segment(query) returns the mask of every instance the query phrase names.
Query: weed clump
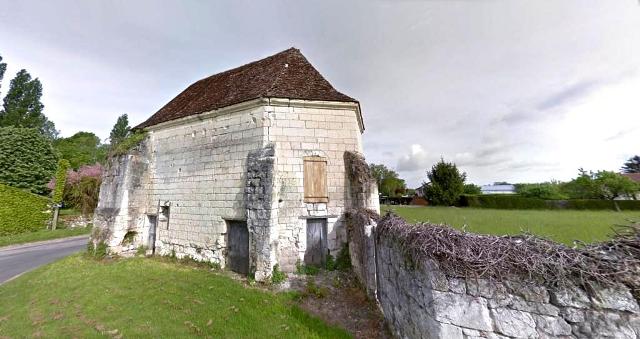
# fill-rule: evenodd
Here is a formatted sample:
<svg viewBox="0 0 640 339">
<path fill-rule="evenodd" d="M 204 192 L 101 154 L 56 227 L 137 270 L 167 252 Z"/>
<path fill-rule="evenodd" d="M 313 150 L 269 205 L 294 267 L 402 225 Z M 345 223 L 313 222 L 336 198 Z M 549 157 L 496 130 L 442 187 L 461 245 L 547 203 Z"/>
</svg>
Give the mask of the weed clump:
<svg viewBox="0 0 640 339">
<path fill-rule="evenodd" d="M 286 280 L 287 276 L 285 273 L 280 270 L 279 264 L 276 264 L 273 268 L 271 278 L 271 282 L 274 284 L 279 284 Z"/>
</svg>

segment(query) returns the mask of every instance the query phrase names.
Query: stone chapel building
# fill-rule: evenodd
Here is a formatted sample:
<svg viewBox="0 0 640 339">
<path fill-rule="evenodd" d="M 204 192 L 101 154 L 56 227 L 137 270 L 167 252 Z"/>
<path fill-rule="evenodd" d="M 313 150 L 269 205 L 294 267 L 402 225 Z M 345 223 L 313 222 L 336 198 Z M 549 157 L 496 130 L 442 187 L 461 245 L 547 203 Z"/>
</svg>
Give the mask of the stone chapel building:
<svg viewBox="0 0 640 339">
<path fill-rule="evenodd" d="M 160 255 L 174 254 L 217 263 L 243 274 L 254 274 L 257 280 L 267 279 L 276 263 L 285 271 L 294 271 L 297 262 L 321 266 L 329 252 L 335 256 L 347 241 L 344 212 L 354 204 L 348 176 L 345 171 L 345 151 L 362 153 L 361 135 L 364 128 L 359 102 L 333 88 L 297 49 L 292 48 L 266 58 L 205 78 L 194 83 L 136 128 L 147 132 L 147 136 L 141 144 L 125 155 L 112 158 L 104 176 L 94 222 L 96 229 L 104 232 L 109 250 L 115 253 L 132 253 L 141 245 Z M 377 189 L 372 188 L 360 204 L 378 211 Z"/>
</svg>

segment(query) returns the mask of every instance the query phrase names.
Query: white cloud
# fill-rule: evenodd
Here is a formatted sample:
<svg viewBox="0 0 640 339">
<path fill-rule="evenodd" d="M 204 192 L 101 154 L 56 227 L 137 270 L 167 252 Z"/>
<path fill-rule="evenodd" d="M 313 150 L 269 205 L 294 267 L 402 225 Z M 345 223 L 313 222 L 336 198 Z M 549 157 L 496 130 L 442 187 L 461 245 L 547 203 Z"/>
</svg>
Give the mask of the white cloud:
<svg viewBox="0 0 640 339">
<path fill-rule="evenodd" d="M 635 1 L 596 0 L 585 6 L 582 0 L 508 2 L 503 1 L 311 2 L 275 1 L 267 3 L 218 2 L 212 3 L 167 3 L 147 11 L 153 3 L 81 2 L 60 0 L 55 3 L 28 1 L 4 1 L 0 17 L 1 53 L 10 68 L 3 83 L 3 93 L 14 72 L 23 67 L 43 81 L 45 111 L 66 137 L 80 130 L 92 131 L 105 138 L 119 114 L 129 113 L 131 124 L 140 123 L 191 83 L 206 76 L 296 45 L 337 89 L 360 100 L 365 123 L 364 150 L 369 161 L 396 167 L 413 187 L 423 182 L 425 171 L 441 157 L 456 162 L 474 183 L 534 181 L 571 178 L 578 167 L 617 170 L 625 158 L 638 153 L 640 66 L 640 28 Z"/>
</svg>

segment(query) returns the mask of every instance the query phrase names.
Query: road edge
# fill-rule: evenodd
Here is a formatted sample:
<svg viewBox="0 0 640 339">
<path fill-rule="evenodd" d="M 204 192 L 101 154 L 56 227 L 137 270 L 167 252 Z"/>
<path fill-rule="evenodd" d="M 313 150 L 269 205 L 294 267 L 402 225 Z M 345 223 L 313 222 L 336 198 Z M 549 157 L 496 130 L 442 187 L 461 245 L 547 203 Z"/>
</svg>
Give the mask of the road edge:
<svg viewBox="0 0 640 339">
<path fill-rule="evenodd" d="M 31 242 L 19 244 L 9 245 L 0 247 L 0 252 L 10 250 L 33 247 L 49 244 L 52 244 L 70 240 L 74 240 L 78 239 L 87 238 L 87 239 L 91 236 L 88 234 L 82 234 L 84 235 L 73 236 L 54 239 Z"/>
</svg>

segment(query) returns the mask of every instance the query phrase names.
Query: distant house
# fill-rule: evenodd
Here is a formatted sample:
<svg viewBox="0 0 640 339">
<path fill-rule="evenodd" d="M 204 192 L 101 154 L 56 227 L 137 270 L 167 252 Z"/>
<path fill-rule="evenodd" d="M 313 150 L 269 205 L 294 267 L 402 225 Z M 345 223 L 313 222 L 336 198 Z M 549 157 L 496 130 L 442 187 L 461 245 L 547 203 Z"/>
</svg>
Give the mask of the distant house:
<svg viewBox="0 0 640 339">
<path fill-rule="evenodd" d="M 482 185 L 481 190 L 482 194 L 515 194 L 516 190 L 515 185 L 509 184 L 493 184 L 489 185 Z"/>
<path fill-rule="evenodd" d="M 640 173 L 624 173 L 620 174 L 640 184 Z M 640 200 L 640 192 L 635 193 L 635 197 L 625 197 L 621 199 L 628 200 L 626 199 Z"/>
<path fill-rule="evenodd" d="M 640 183 L 640 173 L 622 173 L 622 175 L 627 177 L 632 180 L 638 183 Z"/>
</svg>

